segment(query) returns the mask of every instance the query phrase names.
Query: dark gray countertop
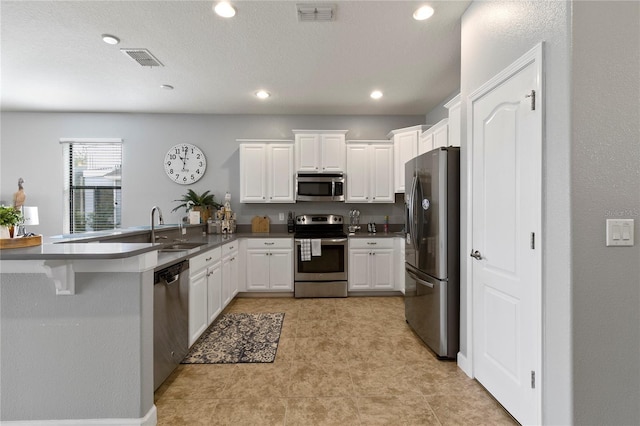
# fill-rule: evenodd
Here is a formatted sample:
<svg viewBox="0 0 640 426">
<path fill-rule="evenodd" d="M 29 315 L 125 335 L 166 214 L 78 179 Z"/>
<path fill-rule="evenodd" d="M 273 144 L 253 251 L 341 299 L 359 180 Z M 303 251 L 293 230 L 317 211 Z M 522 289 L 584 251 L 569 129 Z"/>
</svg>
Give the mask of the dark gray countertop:
<svg viewBox="0 0 640 426">
<path fill-rule="evenodd" d="M 404 234 L 401 232 L 390 232 L 386 233 L 382 232 L 373 233 L 361 232 L 352 234 L 348 234 L 348 238 L 393 238 L 397 237 L 404 238 Z"/>
<path fill-rule="evenodd" d="M 135 256 L 160 249 L 165 244 L 139 243 L 97 242 L 100 238 L 130 235 L 141 232 L 148 232 L 148 230 L 137 228 L 131 228 L 131 230 L 120 230 L 109 232 L 89 233 L 70 236 L 51 237 L 46 242 L 39 246 L 15 249 L 5 249 L 0 251 L 0 260 L 66 260 L 89 259 L 120 259 Z M 211 234 L 201 237 L 189 238 L 189 242 L 201 242 L 206 243 L 199 247 L 183 251 L 158 253 L 158 266 L 185 259 L 235 240 L 239 238 L 293 238 L 293 234 L 283 232 L 275 233 L 246 233 L 222 234 Z"/>
</svg>

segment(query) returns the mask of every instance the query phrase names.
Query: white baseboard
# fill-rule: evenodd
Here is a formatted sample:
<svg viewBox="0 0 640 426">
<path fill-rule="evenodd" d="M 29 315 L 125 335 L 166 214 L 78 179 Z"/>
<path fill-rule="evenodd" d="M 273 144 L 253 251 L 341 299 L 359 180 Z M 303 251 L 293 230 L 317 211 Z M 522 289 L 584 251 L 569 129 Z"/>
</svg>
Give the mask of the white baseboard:
<svg viewBox="0 0 640 426">
<path fill-rule="evenodd" d="M 457 357 L 457 364 L 460 369 L 468 376 L 473 379 L 472 369 L 471 365 L 469 361 L 465 355 L 460 352 L 458 352 Z"/>
<path fill-rule="evenodd" d="M 79 419 L 57 420 L 41 420 L 19 421 L 0 421 L 0 425 L 13 426 L 85 426 L 155 426 L 157 423 L 157 410 L 154 404 L 144 417 L 140 418 L 132 418 L 128 419 L 124 418 L 92 419 Z"/>
</svg>

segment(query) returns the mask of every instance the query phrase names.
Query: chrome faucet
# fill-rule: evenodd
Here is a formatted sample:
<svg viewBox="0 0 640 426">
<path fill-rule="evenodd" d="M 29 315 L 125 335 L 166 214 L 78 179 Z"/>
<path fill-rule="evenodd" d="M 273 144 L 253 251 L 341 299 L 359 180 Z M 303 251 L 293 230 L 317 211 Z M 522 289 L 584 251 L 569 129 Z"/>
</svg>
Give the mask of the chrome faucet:
<svg viewBox="0 0 640 426">
<path fill-rule="evenodd" d="M 156 237 L 155 234 L 154 216 L 156 211 L 158 212 L 159 220 L 159 225 L 163 225 L 164 223 L 163 216 L 161 210 L 158 206 L 154 206 L 151 210 L 151 243 L 155 243 L 157 238 L 166 238 L 166 236 L 164 237 Z"/>
</svg>

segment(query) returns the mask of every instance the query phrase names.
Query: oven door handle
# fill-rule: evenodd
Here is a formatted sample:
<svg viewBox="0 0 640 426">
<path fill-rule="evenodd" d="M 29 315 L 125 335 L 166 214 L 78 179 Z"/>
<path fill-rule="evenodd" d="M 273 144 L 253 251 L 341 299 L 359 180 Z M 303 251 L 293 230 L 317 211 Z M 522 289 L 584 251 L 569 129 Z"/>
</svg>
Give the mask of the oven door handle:
<svg viewBox="0 0 640 426">
<path fill-rule="evenodd" d="M 323 241 L 321 242 L 331 242 L 335 243 L 342 242 L 346 242 L 349 240 L 346 238 L 339 238 L 335 239 L 319 238 Z M 295 239 L 296 244 L 297 243 L 302 243 L 300 242 L 304 239 Z M 313 240 L 315 238 L 309 238 L 309 240 Z"/>
</svg>

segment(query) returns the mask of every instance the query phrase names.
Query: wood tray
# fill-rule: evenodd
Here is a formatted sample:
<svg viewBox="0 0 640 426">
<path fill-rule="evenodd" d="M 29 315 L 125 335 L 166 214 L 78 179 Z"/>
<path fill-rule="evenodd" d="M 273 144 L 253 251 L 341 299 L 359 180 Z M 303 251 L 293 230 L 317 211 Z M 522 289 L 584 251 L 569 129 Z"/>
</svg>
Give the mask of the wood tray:
<svg viewBox="0 0 640 426">
<path fill-rule="evenodd" d="M 0 249 L 22 248 L 41 245 L 42 243 L 42 235 L 38 235 L 34 236 L 17 238 L 0 238 Z"/>
<path fill-rule="evenodd" d="M 252 219 L 251 223 L 252 227 L 252 232 L 255 233 L 268 233 L 270 229 L 270 220 L 267 216 L 263 217 L 256 216 Z"/>
</svg>

